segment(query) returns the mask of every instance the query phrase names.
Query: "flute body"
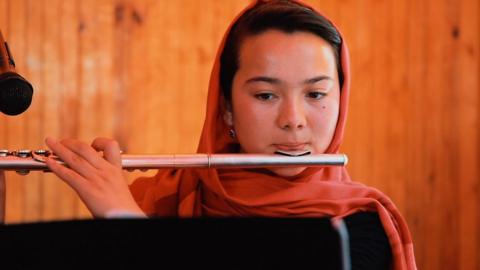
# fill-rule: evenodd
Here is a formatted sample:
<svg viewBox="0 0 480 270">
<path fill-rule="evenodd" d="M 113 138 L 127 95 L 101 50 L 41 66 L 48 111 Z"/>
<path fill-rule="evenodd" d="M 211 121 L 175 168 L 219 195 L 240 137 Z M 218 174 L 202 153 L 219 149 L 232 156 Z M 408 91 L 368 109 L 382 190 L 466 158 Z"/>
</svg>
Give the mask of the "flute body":
<svg viewBox="0 0 480 270">
<path fill-rule="evenodd" d="M 313 154 L 301 156 L 288 156 L 274 155 L 252 154 L 175 154 L 173 155 L 121 155 L 122 161 L 122 168 L 128 170 L 142 170 L 168 168 L 249 168 L 272 167 L 292 167 L 333 166 L 345 166 L 349 160 L 345 154 Z M 39 154 L 31 153 L 23 155 L 12 155 L 0 156 L 0 170 L 14 170 L 20 173 L 27 173 L 33 170 L 49 171 L 45 161 L 46 155 Z M 65 165 L 65 163 L 56 157 L 52 156 L 59 163 Z"/>
</svg>

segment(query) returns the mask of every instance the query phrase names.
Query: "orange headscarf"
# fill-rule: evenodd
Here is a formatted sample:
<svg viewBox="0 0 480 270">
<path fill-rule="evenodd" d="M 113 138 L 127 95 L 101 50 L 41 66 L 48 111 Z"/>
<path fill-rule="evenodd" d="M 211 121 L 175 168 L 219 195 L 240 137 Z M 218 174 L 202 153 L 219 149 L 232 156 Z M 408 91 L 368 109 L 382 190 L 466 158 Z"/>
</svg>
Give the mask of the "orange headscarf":
<svg viewBox="0 0 480 270">
<path fill-rule="evenodd" d="M 378 190 L 351 181 L 345 167 L 325 167 L 323 168 L 309 168 L 296 177 L 286 179 L 264 171 L 240 169 L 221 170 L 217 169 L 198 169 L 160 170 L 156 176 L 149 178 L 139 178 L 130 187 L 133 195 L 140 207 L 150 216 L 177 216 L 184 217 L 207 216 L 221 216 L 316 217 L 329 216 L 340 218 L 357 212 L 366 211 L 378 212 L 392 248 L 394 269 L 416 269 L 411 237 L 406 223 L 391 200 Z M 198 149 L 198 153 L 234 153 L 238 147 L 228 134 L 229 127 L 223 121 L 223 114 L 226 107 L 220 89 L 220 57 L 226 37 L 235 21 L 245 12 L 253 7 L 253 3 L 237 16 L 231 25 L 220 46 L 211 75 L 208 96 L 206 117 Z M 350 87 L 349 58 L 346 43 L 342 40 L 341 55 L 341 65 L 344 76 L 340 99 L 340 113 L 334 137 L 325 153 L 338 153 L 343 136 L 346 119 Z"/>
</svg>

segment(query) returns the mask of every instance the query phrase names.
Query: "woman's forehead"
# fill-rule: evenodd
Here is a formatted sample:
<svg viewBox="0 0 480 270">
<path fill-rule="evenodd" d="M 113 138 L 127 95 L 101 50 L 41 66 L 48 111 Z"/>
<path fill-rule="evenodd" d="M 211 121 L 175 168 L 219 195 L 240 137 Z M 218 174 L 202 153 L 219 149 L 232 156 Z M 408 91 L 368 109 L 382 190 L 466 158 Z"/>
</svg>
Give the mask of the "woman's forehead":
<svg viewBox="0 0 480 270">
<path fill-rule="evenodd" d="M 239 54 L 239 68 L 238 73 L 250 76 L 254 75 L 289 77 L 302 80 L 319 76 L 327 76 L 336 77 L 336 61 L 334 52 L 332 46 L 327 42 L 318 36 L 308 32 L 300 32 L 286 33 L 282 31 L 274 30 L 269 30 L 260 34 L 248 37 L 242 43 Z"/>
</svg>

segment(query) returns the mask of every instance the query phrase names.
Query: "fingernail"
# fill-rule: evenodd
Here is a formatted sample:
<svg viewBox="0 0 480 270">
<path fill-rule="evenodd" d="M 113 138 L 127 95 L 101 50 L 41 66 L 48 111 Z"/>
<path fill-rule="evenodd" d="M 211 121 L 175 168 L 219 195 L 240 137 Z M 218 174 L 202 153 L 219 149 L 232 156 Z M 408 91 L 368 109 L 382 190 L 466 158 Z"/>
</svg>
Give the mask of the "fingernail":
<svg viewBox="0 0 480 270">
<path fill-rule="evenodd" d="M 55 161 L 50 157 L 46 157 L 45 160 L 45 164 L 48 166 L 53 166 L 55 165 Z"/>
</svg>

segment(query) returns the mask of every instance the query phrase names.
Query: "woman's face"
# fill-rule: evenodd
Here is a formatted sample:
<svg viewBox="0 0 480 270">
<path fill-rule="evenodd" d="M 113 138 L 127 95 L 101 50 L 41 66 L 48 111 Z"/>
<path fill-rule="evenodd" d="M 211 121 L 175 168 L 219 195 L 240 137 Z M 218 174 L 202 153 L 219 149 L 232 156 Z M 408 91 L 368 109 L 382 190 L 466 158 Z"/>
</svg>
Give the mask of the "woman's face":
<svg viewBox="0 0 480 270">
<path fill-rule="evenodd" d="M 276 30 L 267 30 L 261 34 L 245 38 L 239 50 L 239 68 L 233 79 L 232 92 L 232 113 L 229 121 L 233 126 L 242 151 L 248 153 L 273 154 L 277 151 L 288 152 L 294 154 L 305 151 L 315 154 L 324 153 L 333 138 L 339 113 L 339 83 L 335 57 L 333 49 L 325 40 L 311 33 L 305 32 L 286 33 Z M 294 176 L 302 172 L 306 168 L 272 168 L 271 171 L 282 176 Z"/>
</svg>

